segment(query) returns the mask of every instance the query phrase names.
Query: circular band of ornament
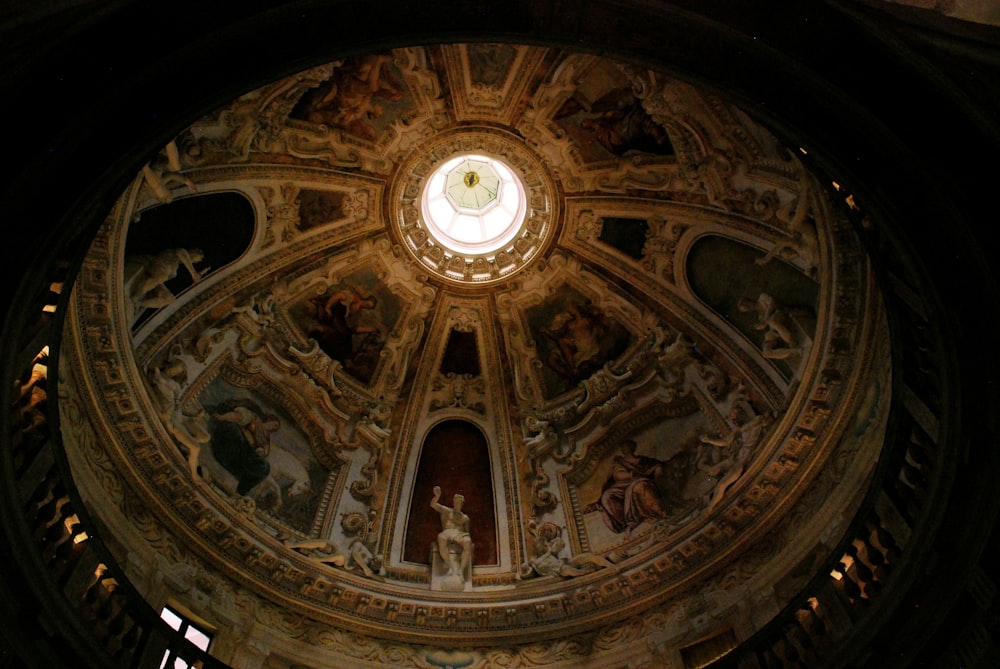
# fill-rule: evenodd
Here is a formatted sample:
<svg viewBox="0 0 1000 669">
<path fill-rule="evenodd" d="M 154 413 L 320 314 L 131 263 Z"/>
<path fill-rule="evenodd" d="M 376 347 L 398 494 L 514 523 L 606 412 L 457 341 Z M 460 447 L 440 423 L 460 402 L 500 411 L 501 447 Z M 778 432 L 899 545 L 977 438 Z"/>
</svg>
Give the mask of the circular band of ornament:
<svg viewBox="0 0 1000 669">
<path fill-rule="evenodd" d="M 416 148 L 401 165 L 390 194 L 390 216 L 406 249 L 424 267 L 437 277 L 458 285 L 482 285 L 504 280 L 525 267 L 541 254 L 552 237 L 558 214 L 554 183 L 546 168 L 518 136 L 493 128 L 463 126 L 443 133 Z"/>
</svg>

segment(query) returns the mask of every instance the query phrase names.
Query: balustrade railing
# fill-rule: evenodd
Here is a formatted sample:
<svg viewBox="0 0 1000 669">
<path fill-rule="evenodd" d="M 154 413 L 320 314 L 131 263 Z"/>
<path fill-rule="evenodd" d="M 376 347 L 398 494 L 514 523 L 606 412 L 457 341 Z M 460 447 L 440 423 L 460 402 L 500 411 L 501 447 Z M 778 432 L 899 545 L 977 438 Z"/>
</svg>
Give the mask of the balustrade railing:
<svg viewBox="0 0 1000 669">
<path fill-rule="evenodd" d="M 44 632 L 67 666 L 121 667 L 126 669 L 160 667 L 167 651 L 191 667 L 226 667 L 171 629 L 129 583 L 97 535 L 77 495 L 61 447 L 55 414 L 53 364 L 57 359 L 60 294 L 65 282 L 65 265 L 57 264 L 56 276 L 45 282 L 49 289 L 39 291 L 28 309 L 29 316 L 16 334 L 22 351 L 4 377 L 9 397 L 2 462 L 4 502 L 9 509 L 21 509 L 21 515 L 6 513 L 7 530 L 25 582 L 29 583 L 40 609 Z"/>
<path fill-rule="evenodd" d="M 934 511 L 927 503 L 933 495 L 932 486 L 945 475 L 939 446 L 925 428 L 929 422 L 937 428 L 941 406 L 941 357 L 924 316 L 912 306 L 912 298 L 902 299 L 889 290 L 885 296 L 894 322 L 894 376 L 903 381 L 894 387 L 906 398 L 894 397 L 896 407 L 875 479 L 848 535 L 842 539 L 826 570 L 816 575 L 797 599 L 768 624 L 728 654 L 706 666 L 710 669 L 794 669 L 844 665 L 845 646 L 864 647 L 856 638 L 872 631 L 885 607 L 897 605 L 902 588 L 893 587 L 901 566 L 908 565 L 912 575 L 914 560 L 904 563 L 904 551 L 913 556 L 926 549 L 931 537 L 925 535 L 916 543 L 913 538 Z M 899 278 L 885 282 L 886 286 L 901 286 Z"/>
</svg>

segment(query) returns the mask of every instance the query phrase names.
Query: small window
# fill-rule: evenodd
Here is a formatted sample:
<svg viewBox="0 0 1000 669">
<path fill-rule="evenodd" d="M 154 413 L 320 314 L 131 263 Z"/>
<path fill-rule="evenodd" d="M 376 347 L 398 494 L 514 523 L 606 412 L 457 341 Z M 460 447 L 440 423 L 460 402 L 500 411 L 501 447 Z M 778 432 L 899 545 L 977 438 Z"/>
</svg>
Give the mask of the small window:
<svg viewBox="0 0 1000 669">
<path fill-rule="evenodd" d="M 201 650 L 207 651 L 212 637 L 211 632 L 197 625 L 182 614 L 169 607 L 164 607 L 161 612 L 161 617 L 168 625 Z M 194 666 L 200 666 L 200 663 L 196 665 L 180 657 L 175 650 L 168 648 L 165 652 L 160 665 L 160 669 L 188 669 Z"/>
</svg>

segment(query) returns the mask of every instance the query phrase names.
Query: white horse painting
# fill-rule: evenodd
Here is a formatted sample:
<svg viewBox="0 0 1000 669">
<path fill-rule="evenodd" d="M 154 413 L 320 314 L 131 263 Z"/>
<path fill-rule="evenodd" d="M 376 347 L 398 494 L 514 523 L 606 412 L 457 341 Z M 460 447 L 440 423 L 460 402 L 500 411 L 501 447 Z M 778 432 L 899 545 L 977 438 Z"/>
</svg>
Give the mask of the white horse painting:
<svg viewBox="0 0 1000 669">
<path fill-rule="evenodd" d="M 267 459 L 270 466 L 270 471 L 266 478 L 251 491 L 251 495 L 258 501 L 262 501 L 272 496 L 275 501 L 271 503 L 271 512 L 277 512 L 286 504 L 309 494 L 312 490 L 311 482 L 306 468 L 300 460 L 290 452 L 272 444 Z"/>
</svg>

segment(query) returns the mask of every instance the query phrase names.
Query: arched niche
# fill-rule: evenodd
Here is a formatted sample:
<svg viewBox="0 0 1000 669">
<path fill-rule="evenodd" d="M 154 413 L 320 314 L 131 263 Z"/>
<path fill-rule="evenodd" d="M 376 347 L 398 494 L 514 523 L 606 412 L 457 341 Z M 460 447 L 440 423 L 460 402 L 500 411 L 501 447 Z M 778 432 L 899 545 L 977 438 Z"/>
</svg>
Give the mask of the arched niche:
<svg viewBox="0 0 1000 669">
<path fill-rule="evenodd" d="M 764 251 L 737 240 L 717 235 L 703 235 L 692 244 L 686 258 L 687 281 L 693 294 L 759 349 L 763 349 L 766 328 L 760 327 L 758 312 L 739 308 L 742 302 L 755 303 L 763 292 L 768 294 L 802 326 L 806 335 L 811 338 L 815 336 L 815 320 L 819 305 L 820 286 L 817 281 L 786 260 L 777 258 L 762 264 L 758 262 L 765 257 Z M 787 360 L 771 359 L 786 380 L 793 376 L 794 370 Z"/>
<path fill-rule="evenodd" d="M 145 210 L 129 226 L 124 258 L 126 282 L 142 271 L 151 258 L 174 249 L 199 252 L 198 256 L 191 257 L 197 270 L 203 277 L 228 265 L 244 254 L 252 243 L 255 227 L 254 207 L 244 194 L 237 192 L 221 192 L 191 196 Z M 189 271 L 178 262 L 175 272 L 163 282 L 163 288 L 174 296 L 178 296 L 195 283 Z M 138 311 L 135 315 L 133 327 L 137 328 L 156 311 L 151 308 Z"/>
<path fill-rule="evenodd" d="M 499 564 L 495 499 L 488 440 L 477 426 L 464 420 L 450 419 L 437 424 L 428 431 L 421 448 L 413 483 L 403 553 L 403 561 L 419 564 L 430 564 L 430 550 L 442 528 L 440 518 L 430 506 L 434 486 L 440 486 L 442 491 L 441 503 L 451 507 L 453 494 L 459 493 L 465 497 L 463 510 L 470 518 L 470 533 L 475 546 L 473 565 L 493 566 Z"/>
</svg>

